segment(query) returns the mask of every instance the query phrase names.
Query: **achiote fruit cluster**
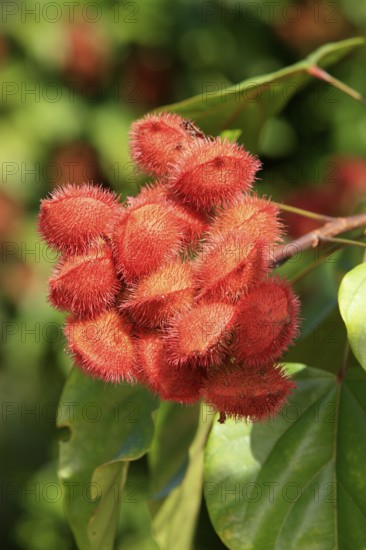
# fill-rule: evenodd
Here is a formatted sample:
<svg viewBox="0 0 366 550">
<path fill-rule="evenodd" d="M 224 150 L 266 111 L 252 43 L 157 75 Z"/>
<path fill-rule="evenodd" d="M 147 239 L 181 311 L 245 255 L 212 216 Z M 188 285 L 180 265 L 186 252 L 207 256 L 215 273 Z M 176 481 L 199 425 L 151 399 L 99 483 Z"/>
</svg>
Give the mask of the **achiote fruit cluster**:
<svg viewBox="0 0 366 550">
<path fill-rule="evenodd" d="M 69 348 L 79 366 L 88 373 L 109 382 L 136 381 L 146 385 L 163 399 L 190 404 L 202 398 L 221 413 L 221 417 L 263 419 L 274 413 L 281 407 L 293 386 L 278 363 L 283 353 L 296 336 L 299 304 L 288 283 L 270 275 L 270 251 L 281 239 L 282 231 L 277 207 L 268 200 L 250 193 L 260 162 L 242 147 L 224 139 L 207 137 L 189 121 L 173 114 L 147 115 L 133 124 L 130 135 L 132 157 L 141 168 L 156 179 L 144 186 L 138 195 L 121 204 L 112 192 L 87 184 L 81 186 L 67 185 L 42 202 L 39 220 L 40 230 L 47 243 L 60 251 L 61 259 L 50 280 L 50 299 L 54 306 L 71 313 L 66 322 L 65 332 Z"/>
</svg>

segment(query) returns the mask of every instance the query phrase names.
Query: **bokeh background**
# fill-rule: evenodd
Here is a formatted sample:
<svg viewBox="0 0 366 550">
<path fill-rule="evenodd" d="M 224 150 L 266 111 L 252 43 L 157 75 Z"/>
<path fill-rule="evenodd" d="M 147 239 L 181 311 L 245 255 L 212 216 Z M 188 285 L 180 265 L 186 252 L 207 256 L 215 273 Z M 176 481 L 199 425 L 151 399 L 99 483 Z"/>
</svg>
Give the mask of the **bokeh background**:
<svg viewBox="0 0 366 550">
<path fill-rule="evenodd" d="M 129 125 L 136 118 L 157 107 L 200 94 L 207 83 L 217 89 L 291 65 L 322 44 L 366 33 L 366 3 L 358 0 L 249 1 L 155 0 L 76 2 L 1 1 L 0 62 L 1 101 L 0 112 L 0 243 L 1 247 L 0 288 L 1 357 L 0 374 L 2 417 L 0 436 L 2 549 L 67 550 L 75 548 L 72 535 L 65 521 L 57 487 L 57 404 L 71 361 L 65 353 L 62 332 L 63 315 L 54 311 L 47 302 L 47 280 L 56 256 L 38 239 L 36 219 L 40 199 L 62 183 L 92 181 L 113 189 L 124 197 L 136 193 L 143 178 L 129 158 L 127 136 Z M 314 81 L 292 99 L 280 115 L 265 121 L 256 150 L 264 164 L 258 189 L 281 201 L 328 214 L 352 214 L 366 196 L 366 107 L 323 83 Z M 331 69 L 332 74 L 366 95 L 366 52 L 364 47 Z M 211 531 L 203 507 L 201 532 L 197 533 L 196 548 L 224 548 Z M 291 235 L 296 236 L 314 227 L 312 221 L 289 215 L 286 219 Z M 131 517 L 122 528 L 125 541 L 134 536 L 134 523 L 143 519 Z M 120 548 L 145 548 L 143 541 L 121 544 Z"/>
</svg>

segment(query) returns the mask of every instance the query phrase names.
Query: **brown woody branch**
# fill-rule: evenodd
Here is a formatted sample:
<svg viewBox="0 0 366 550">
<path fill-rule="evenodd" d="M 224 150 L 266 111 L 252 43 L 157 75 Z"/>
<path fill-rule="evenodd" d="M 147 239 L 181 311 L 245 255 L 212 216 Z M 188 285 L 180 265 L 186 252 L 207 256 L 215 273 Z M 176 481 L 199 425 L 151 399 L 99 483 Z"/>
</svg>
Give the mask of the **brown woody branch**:
<svg viewBox="0 0 366 550">
<path fill-rule="evenodd" d="M 275 248 L 271 262 L 273 268 L 278 267 L 299 253 L 307 249 L 315 248 L 324 243 L 328 243 L 330 238 L 349 231 L 359 228 L 366 227 L 366 213 L 340 218 L 333 218 L 321 227 L 308 233 L 297 239 L 288 243 L 279 246 Z"/>
</svg>

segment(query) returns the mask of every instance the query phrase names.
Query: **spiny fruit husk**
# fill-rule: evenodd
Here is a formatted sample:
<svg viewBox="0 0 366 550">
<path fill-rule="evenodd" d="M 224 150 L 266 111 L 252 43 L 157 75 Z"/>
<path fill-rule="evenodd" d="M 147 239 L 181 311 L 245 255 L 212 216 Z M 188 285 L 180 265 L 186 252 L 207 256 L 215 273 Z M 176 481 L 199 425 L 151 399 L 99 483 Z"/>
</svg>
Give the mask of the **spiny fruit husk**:
<svg viewBox="0 0 366 550">
<path fill-rule="evenodd" d="M 239 364 L 213 369 L 208 374 L 208 378 L 202 393 L 205 401 L 218 411 L 224 419 L 226 416 L 238 419 L 263 420 L 277 413 L 284 404 L 295 384 L 287 378 L 282 369 L 271 364 L 248 368 Z"/>
<path fill-rule="evenodd" d="M 131 315 L 136 323 L 149 327 L 158 327 L 167 322 L 170 318 L 191 305 L 194 296 L 192 271 L 190 265 L 179 260 L 163 266 L 155 272 L 140 280 L 130 292 L 128 299 L 121 303 L 121 308 L 127 310 Z"/>
<path fill-rule="evenodd" d="M 68 348 L 79 367 L 91 375 L 106 381 L 116 383 L 126 380 L 130 382 L 134 380 L 134 347 L 131 326 L 116 310 L 110 310 L 102 313 L 94 319 L 77 319 L 69 318 L 66 323 L 65 332 L 68 343 Z"/>
<path fill-rule="evenodd" d="M 80 186 L 70 184 L 54 191 L 50 198 L 42 200 L 39 218 L 39 229 L 42 235 L 49 245 L 55 247 L 62 252 L 69 254 L 84 253 L 91 241 L 109 234 L 108 229 L 112 220 L 116 217 L 121 208 L 117 201 L 116 195 L 110 191 L 106 190 L 101 187 L 87 184 Z"/>
<path fill-rule="evenodd" d="M 50 295 L 50 300 L 56 308 L 68 311 L 77 316 L 92 316 L 98 314 L 112 305 L 121 286 L 117 276 L 111 249 L 106 243 L 100 240 L 89 247 L 85 254 L 73 256 L 67 256 L 59 263 L 49 281 Z"/>
<path fill-rule="evenodd" d="M 265 198 L 259 198 L 255 194 L 251 195 L 241 195 L 233 204 L 218 212 L 216 216 L 212 221 L 207 236 L 208 239 L 218 235 L 222 236 L 233 231 L 242 234 L 248 238 L 255 239 L 259 238 L 268 243 L 276 243 L 281 240 L 283 229 L 279 217 L 280 213 L 278 207 Z"/>
<path fill-rule="evenodd" d="M 197 304 L 178 315 L 171 321 L 165 336 L 168 362 L 174 366 L 187 365 L 201 367 L 209 367 L 216 364 L 225 359 L 235 318 L 235 307 L 230 304 L 218 302 Z"/>
<path fill-rule="evenodd" d="M 254 366 L 277 360 L 288 347 L 297 335 L 299 308 L 299 303 L 290 286 L 287 282 L 278 278 L 271 278 L 256 285 L 237 305 L 238 316 L 236 322 L 237 328 L 236 337 L 233 349 L 238 361 L 250 366 Z"/>
<path fill-rule="evenodd" d="M 170 113 L 165 113 L 158 115 L 148 115 L 132 124 L 130 134 L 131 155 L 134 160 L 142 169 L 148 173 L 160 176 L 164 176 L 167 172 L 171 164 L 175 163 L 177 159 L 188 146 L 195 139 L 190 132 L 187 131 L 185 120 L 178 115 Z"/>
<path fill-rule="evenodd" d="M 230 203 L 242 193 L 249 191 L 254 181 L 256 173 L 260 167 L 260 163 L 257 158 L 251 155 L 239 145 L 218 138 L 213 141 L 201 140 L 193 142 L 187 150 L 178 158 L 169 175 L 168 182 L 170 188 L 184 203 L 188 203 L 198 209 L 210 210 L 211 208 Z"/>
<path fill-rule="evenodd" d="M 157 181 L 153 183 L 146 185 L 142 188 L 137 196 L 133 197 L 128 197 L 128 205 L 134 208 L 148 204 L 159 204 L 166 205 L 174 209 L 174 214 L 178 219 L 188 244 L 195 245 L 198 241 L 208 229 L 208 221 L 206 216 L 187 205 L 182 205 L 170 191 L 166 184 L 161 181 Z"/>
<path fill-rule="evenodd" d="M 137 358 L 138 362 L 137 373 L 138 378 L 148 386 L 163 399 L 176 402 L 189 404 L 199 400 L 201 396 L 201 392 L 206 375 L 205 371 L 186 365 L 182 366 L 172 365 L 167 362 L 166 357 L 166 351 L 163 339 L 157 333 L 148 333 L 144 334 L 140 334 L 137 340 Z"/>
<path fill-rule="evenodd" d="M 137 207 L 128 207 L 114 226 L 112 238 L 114 255 L 118 271 L 128 283 L 133 283 L 139 278 L 151 273 L 177 256 L 182 247 L 184 239 L 184 234 L 172 207 L 161 204 L 148 204 Z"/>
<path fill-rule="evenodd" d="M 196 284 L 198 291 L 198 298 L 213 301 L 218 301 L 222 300 L 234 303 L 238 300 L 243 292 L 247 292 L 250 287 L 263 278 L 269 270 L 268 251 L 267 243 L 260 239 L 253 240 L 242 234 L 233 231 L 223 235 L 219 235 L 204 244 L 201 252 L 193 263 Z"/>
</svg>

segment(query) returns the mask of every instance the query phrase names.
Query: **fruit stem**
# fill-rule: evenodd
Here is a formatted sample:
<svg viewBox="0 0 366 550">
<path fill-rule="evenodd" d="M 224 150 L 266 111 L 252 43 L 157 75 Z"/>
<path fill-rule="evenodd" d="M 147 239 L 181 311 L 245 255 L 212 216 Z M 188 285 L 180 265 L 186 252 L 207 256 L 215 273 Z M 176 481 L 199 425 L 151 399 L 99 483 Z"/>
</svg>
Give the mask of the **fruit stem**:
<svg viewBox="0 0 366 550">
<path fill-rule="evenodd" d="M 286 211 L 306 217 L 328 222 L 328 221 L 332 221 L 336 218 L 328 216 L 299 208 L 290 205 L 286 205 L 284 204 L 271 201 L 272 203 L 276 205 L 282 210 Z"/>
<path fill-rule="evenodd" d="M 339 244 L 358 246 L 365 248 L 366 248 L 366 243 L 362 241 L 359 241 L 348 239 L 333 237 L 322 237 L 322 242 L 341 243 Z"/>
<path fill-rule="evenodd" d="M 346 84 L 332 76 L 328 73 L 319 67 L 315 65 L 308 69 L 309 74 L 318 79 L 326 82 L 338 89 L 350 97 L 357 101 L 366 106 L 366 99 L 358 92 Z"/>
</svg>

